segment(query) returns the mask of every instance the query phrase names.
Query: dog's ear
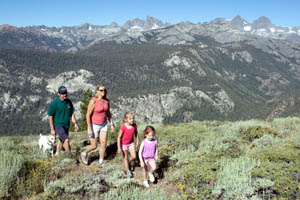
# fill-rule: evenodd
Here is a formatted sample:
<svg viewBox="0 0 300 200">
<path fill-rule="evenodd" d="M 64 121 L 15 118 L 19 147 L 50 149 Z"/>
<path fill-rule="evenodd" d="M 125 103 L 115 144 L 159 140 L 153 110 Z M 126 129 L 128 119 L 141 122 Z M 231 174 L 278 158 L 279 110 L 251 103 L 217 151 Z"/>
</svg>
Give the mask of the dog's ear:
<svg viewBox="0 0 300 200">
<path fill-rule="evenodd" d="M 40 137 L 42 137 L 42 134 L 40 134 Z"/>
</svg>

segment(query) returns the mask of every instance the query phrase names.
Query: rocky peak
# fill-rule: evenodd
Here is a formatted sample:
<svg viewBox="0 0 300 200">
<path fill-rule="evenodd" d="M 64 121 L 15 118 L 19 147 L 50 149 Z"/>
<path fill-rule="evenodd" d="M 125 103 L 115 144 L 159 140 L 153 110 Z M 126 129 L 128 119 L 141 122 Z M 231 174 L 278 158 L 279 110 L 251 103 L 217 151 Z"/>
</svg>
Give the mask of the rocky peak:
<svg viewBox="0 0 300 200">
<path fill-rule="evenodd" d="M 120 26 L 115 22 L 113 22 L 107 27 L 112 28 L 118 28 Z"/>
<path fill-rule="evenodd" d="M 145 21 L 138 18 L 134 18 L 136 19 L 129 20 L 126 22 L 125 23 L 123 26 L 124 29 L 130 29 L 132 27 L 136 26 L 143 27 L 145 22 Z"/>
<path fill-rule="evenodd" d="M 152 29 L 157 28 L 164 27 L 164 24 L 162 23 L 163 22 L 153 17 L 147 16 L 146 19 L 145 24 L 145 28 L 148 29 Z"/>
<path fill-rule="evenodd" d="M 262 16 L 260 17 L 252 23 L 253 30 L 254 29 L 268 29 L 274 27 L 274 26 L 268 18 L 264 16 Z"/>
<path fill-rule="evenodd" d="M 135 19 L 129 20 L 122 26 L 124 30 L 125 29 L 129 29 L 133 27 L 138 27 L 142 29 L 143 30 L 148 30 L 160 28 L 165 27 L 169 24 L 165 24 L 161 21 L 160 20 L 153 17 L 148 16 L 147 15 L 146 20 L 144 20 L 136 18 Z"/>
<path fill-rule="evenodd" d="M 244 19 L 238 15 L 237 16 L 233 18 L 230 22 L 230 25 L 234 28 L 236 28 L 240 30 L 243 30 L 245 25 L 246 25 L 250 24 Z"/>
<path fill-rule="evenodd" d="M 19 29 L 17 27 L 6 24 L 2 25 L 0 25 L 0 31 L 16 31 Z"/>
<path fill-rule="evenodd" d="M 226 24 L 229 22 L 224 18 L 216 18 L 214 19 L 208 23 L 212 24 L 214 24 L 221 25 Z"/>
<path fill-rule="evenodd" d="M 91 25 L 89 23 L 86 23 L 82 24 L 76 27 L 79 29 L 89 30 L 87 29 L 89 29 Z"/>
</svg>

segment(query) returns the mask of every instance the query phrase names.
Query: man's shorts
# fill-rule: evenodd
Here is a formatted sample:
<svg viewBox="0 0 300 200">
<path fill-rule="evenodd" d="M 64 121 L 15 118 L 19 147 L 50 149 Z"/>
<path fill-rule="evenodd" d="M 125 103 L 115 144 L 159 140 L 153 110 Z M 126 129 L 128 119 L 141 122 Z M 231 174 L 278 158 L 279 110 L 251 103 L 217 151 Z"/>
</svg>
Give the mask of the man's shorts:
<svg viewBox="0 0 300 200">
<path fill-rule="evenodd" d="M 134 146 L 134 143 L 132 143 L 125 145 L 126 144 L 121 144 L 121 148 L 124 152 L 126 150 L 127 151 L 130 147 Z"/>
<path fill-rule="evenodd" d="M 57 126 L 56 128 L 55 126 L 55 131 L 58 135 L 59 137 L 59 139 L 63 144 L 65 140 L 69 138 L 68 133 L 69 135 L 68 130 L 68 129 L 62 126 Z"/>
<path fill-rule="evenodd" d="M 106 121 L 105 123 L 101 125 L 93 124 L 92 123 L 93 134 L 91 138 L 97 138 L 99 137 L 99 133 L 102 132 L 107 132 L 108 130 L 108 122 Z"/>
</svg>

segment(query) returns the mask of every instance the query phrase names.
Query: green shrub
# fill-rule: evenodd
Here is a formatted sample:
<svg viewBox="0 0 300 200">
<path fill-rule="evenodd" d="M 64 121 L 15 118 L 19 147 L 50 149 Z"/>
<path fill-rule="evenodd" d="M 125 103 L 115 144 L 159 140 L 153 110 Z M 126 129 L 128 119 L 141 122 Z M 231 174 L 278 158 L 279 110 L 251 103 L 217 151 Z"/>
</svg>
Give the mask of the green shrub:
<svg viewBox="0 0 300 200">
<path fill-rule="evenodd" d="M 250 127 L 246 130 L 241 133 L 242 138 L 246 140 L 251 142 L 261 137 L 265 134 L 270 134 L 276 136 L 279 134 L 278 131 L 267 127 L 255 126 L 251 127 Z"/>
<path fill-rule="evenodd" d="M 251 196 L 256 195 L 253 186 L 252 188 L 251 171 L 253 169 L 260 165 L 260 162 L 252 158 L 242 156 L 233 160 L 223 159 L 221 169 L 218 175 L 217 180 L 215 184 L 213 189 L 212 194 L 217 198 L 222 195 L 223 195 L 225 199 L 247 199 Z"/>
<path fill-rule="evenodd" d="M 148 190 L 141 192 L 141 187 L 143 187 L 144 186 L 137 187 L 139 186 L 126 185 L 128 186 L 123 187 L 120 189 L 114 189 L 109 191 L 104 195 L 104 199 L 110 200 L 127 200 L 131 199 L 138 200 L 166 200 L 167 198 L 164 192 L 157 188 L 156 187 L 154 191 L 152 190 Z"/>
<path fill-rule="evenodd" d="M 106 192 L 109 190 L 109 186 L 101 174 L 95 174 L 91 174 L 85 177 L 81 176 L 66 176 L 60 179 L 51 182 L 46 186 L 45 191 L 46 197 L 49 199 L 80 199 L 85 197 L 88 196 L 90 197 L 96 195 Z"/>
<path fill-rule="evenodd" d="M 290 199 L 295 199 L 300 196 L 299 186 L 300 174 L 300 150 L 296 148 L 290 144 L 282 144 L 275 146 L 268 146 L 265 148 L 252 153 L 251 155 L 252 157 L 261 161 L 261 165 L 257 168 L 252 171 L 252 175 L 253 179 L 262 178 L 270 180 L 275 183 L 271 190 L 270 197 L 282 197 Z M 262 194 L 259 195 L 262 196 Z"/>
<path fill-rule="evenodd" d="M 40 152 L 36 146 L 25 146 L 19 142 L 23 140 L 21 136 L 18 140 L 11 139 L 10 141 L 6 139 L 1 140 L 0 145 L 1 150 L 0 153 L 0 168 L 4 170 L 0 170 L 0 197 L 7 198 L 16 198 L 25 195 L 29 195 L 35 192 L 39 192 L 43 191 L 44 186 L 51 171 L 51 164 L 48 160 L 48 155 Z"/>
<path fill-rule="evenodd" d="M 17 183 L 23 183 L 24 179 L 25 178 L 19 175 L 22 173 L 22 168 L 24 167 L 25 159 L 23 156 L 15 152 L 5 150 L 1 150 L 0 153 L 0 198 L 9 197 L 13 197 L 21 193 L 23 191 L 18 191 L 18 188 L 22 189 L 18 185 L 17 187 Z"/>
<path fill-rule="evenodd" d="M 255 139 L 252 143 L 256 150 L 257 149 L 266 148 L 267 146 L 271 146 L 280 145 L 286 142 L 282 139 L 277 137 L 274 137 L 274 135 L 266 134 L 261 137 L 257 139 Z"/>
<path fill-rule="evenodd" d="M 190 198 L 195 199 L 214 199 L 211 192 L 213 187 L 213 183 L 216 179 L 216 171 L 218 171 L 220 167 L 220 163 L 219 161 L 223 155 L 219 152 L 203 153 L 196 152 L 191 156 L 186 165 L 184 165 L 179 168 L 172 169 L 172 176 L 169 177 L 168 180 L 175 183 L 183 196 L 188 199 Z"/>
</svg>

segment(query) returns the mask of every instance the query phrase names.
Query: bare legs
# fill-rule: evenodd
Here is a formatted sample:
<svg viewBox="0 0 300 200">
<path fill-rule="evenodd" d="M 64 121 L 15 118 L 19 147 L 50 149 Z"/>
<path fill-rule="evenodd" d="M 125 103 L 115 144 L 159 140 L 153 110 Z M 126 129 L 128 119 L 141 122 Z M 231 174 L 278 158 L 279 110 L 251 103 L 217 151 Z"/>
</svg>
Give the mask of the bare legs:
<svg viewBox="0 0 300 200">
<path fill-rule="evenodd" d="M 129 163 L 134 160 L 136 159 L 136 151 L 134 146 L 130 146 L 128 150 L 124 150 L 123 152 L 124 162 L 123 161 L 124 165 L 124 170 L 127 174 L 129 171 Z M 130 155 L 130 159 L 129 157 L 128 152 L 129 150 Z"/>
<path fill-rule="evenodd" d="M 61 152 L 63 146 L 66 152 L 70 152 L 70 150 L 69 139 L 67 139 L 63 142 L 65 143 L 63 143 L 59 140 L 57 144 L 57 147 L 56 152 L 59 153 Z"/>
<path fill-rule="evenodd" d="M 101 145 L 99 153 L 99 160 L 104 159 L 106 149 L 107 139 L 107 132 L 100 132 L 100 145 Z"/>
<path fill-rule="evenodd" d="M 152 175 L 153 173 L 156 169 L 157 168 L 155 160 L 154 159 L 152 160 L 146 161 L 144 162 L 145 164 L 143 168 L 143 176 L 144 180 L 147 180 L 147 172 L 151 173 Z"/>
<path fill-rule="evenodd" d="M 100 144 L 99 157 L 99 161 L 101 161 L 102 162 L 104 158 L 106 149 L 107 139 L 107 132 L 100 132 Z M 98 138 L 91 138 L 90 141 L 91 141 L 91 145 L 90 145 L 86 148 L 85 153 L 87 154 L 91 151 L 96 149 L 98 145 Z"/>
</svg>

